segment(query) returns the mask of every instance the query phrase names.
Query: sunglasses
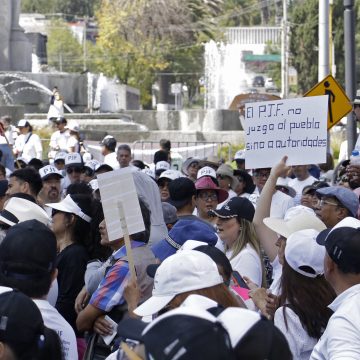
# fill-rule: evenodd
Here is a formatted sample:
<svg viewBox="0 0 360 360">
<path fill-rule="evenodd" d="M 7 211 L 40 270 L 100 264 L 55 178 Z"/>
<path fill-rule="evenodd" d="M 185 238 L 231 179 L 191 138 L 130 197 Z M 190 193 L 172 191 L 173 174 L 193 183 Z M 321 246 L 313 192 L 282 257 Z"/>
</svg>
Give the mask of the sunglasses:
<svg viewBox="0 0 360 360">
<path fill-rule="evenodd" d="M 83 168 L 81 167 L 68 167 L 66 170 L 67 174 L 72 174 L 73 172 L 77 173 L 81 173 L 83 172 Z"/>
<path fill-rule="evenodd" d="M 82 172 L 85 176 L 90 177 L 94 176 L 95 173 L 94 170 L 91 169 L 87 167 L 85 167 L 82 171 Z"/>
</svg>

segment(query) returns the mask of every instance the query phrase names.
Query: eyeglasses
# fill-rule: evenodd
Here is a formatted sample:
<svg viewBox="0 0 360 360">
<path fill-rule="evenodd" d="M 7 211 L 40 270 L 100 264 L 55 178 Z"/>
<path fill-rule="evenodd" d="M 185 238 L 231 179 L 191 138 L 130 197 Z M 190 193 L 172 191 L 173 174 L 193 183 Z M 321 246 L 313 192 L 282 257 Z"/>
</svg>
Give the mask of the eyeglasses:
<svg viewBox="0 0 360 360">
<path fill-rule="evenodd" d="M 321 208 L 326 204 L 332 206 L 340 206 L 341 208 L 341 205 L 339 204 L 324 200 L 325 199 L 322 199 L 318 201 L 317 205 L 320 209 Z"/>
<path fill-rule="evenodd" d="M 266 179 L 270 176 L 270 172 L 254 172 L 254 176 L 257 178 L 266 178 Z"/>
<path fill-rule="evenodd" d="M 199 193 L 198 197 L 203 200 L 205 201 L 209 200 L 213 201 L 217 201 L 218 199 L 217 194 L 215 193 L 206 193 L 203 192 Z"/>
<path fill-rule="evenodd" d="M 67 174 L 72 174 L 73 172 L 77 173 L 81 173 L 83 170 L 83 168 L 81 167 L 68 167 L 66 170 Z"/>
</svg>

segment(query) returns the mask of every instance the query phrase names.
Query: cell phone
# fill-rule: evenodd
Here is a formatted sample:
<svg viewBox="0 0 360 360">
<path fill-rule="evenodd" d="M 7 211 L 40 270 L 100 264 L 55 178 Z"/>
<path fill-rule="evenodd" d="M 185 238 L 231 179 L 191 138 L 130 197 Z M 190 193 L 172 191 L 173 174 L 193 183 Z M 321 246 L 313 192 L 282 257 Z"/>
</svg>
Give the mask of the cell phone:
<svg viewBox="0 0 360 360">
<path fill-rule="evenodd" d="M 240 286 L 238 287 L 244 288 L 249 290 L 249 288 L 244 280 L 239 273 L 240 272 L 234 271 L 233 271 L 231 276 L 232 278 L 232 280 L 235 286 Z"/>
</svg>

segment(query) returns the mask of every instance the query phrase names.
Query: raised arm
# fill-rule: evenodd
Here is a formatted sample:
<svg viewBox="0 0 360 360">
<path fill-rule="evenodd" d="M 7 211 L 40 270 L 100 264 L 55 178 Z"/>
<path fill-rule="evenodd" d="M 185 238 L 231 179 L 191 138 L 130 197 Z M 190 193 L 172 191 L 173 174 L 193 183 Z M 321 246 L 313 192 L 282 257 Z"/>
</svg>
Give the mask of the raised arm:
<svg viewBox="0 0 360 360">
<path fill-rule="evenodd" d="M 286 165 L 287 157 L 288 156 L 284 156 L 280 162 L 271 169 L 271 173 L 264 186 L 261 193 L 256 205 L 256 209 L 253 221 L 257 235 L 261 245 L 266 253 L 270 260 L 270 261 L 274 261 L 277 254 L 277 248 L 275 244 L 277 240 L 277 234 L 271 230 L 263 223 L 263 219 L 270 216 L 270 212 L 272 197 L 275 191 L 275 187 L 278 177 L 285 173 L 290 168 Z"/>
</svg>

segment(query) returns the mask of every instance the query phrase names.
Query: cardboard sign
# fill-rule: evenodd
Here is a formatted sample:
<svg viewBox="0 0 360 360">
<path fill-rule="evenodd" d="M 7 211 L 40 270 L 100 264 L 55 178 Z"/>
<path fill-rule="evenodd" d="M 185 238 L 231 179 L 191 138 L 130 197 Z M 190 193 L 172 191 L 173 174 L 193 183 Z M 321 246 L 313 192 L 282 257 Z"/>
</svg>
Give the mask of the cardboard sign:
<svg viewBox="0 0 360 360">
<path fill-rule="evenodd" d="M 134 182 L 131 168 L 125 168 L 101 174 L 97 176 L 107 229 L 109 240 L 113 241 L 123 237 L 124 233 L 122 229 L 122 225 L 120 220 L 119 207 L 119 202 L 121 202 L 124 212 L 127 229 L 130 235 L 136 233 L 143 231 L 145 229 L 137 194 Z"/>
<path fill-rule="evenodd" d="M 317 97 L 299 98 L 273 101 L 269 102 L 258 102 L 245 105 L 245 117 L 244 121 L 245 139 L 245 164 L 248 169 L 271 167 L 279 162 L 283 156 L 288 155 L 287 165 L 301 165 L 322 163 L 326 162 L 327 138 L 327 120 L 328 96 L 315 96 Z"/>
</svg>

